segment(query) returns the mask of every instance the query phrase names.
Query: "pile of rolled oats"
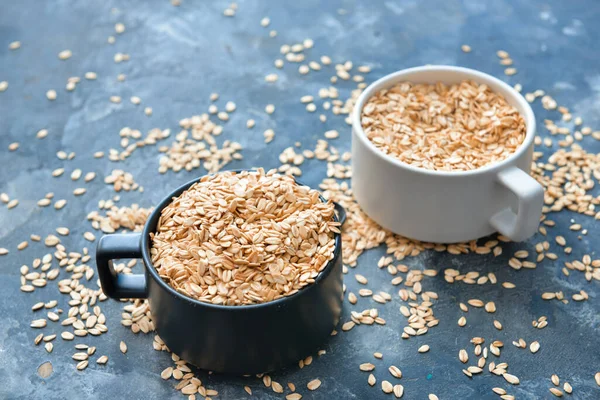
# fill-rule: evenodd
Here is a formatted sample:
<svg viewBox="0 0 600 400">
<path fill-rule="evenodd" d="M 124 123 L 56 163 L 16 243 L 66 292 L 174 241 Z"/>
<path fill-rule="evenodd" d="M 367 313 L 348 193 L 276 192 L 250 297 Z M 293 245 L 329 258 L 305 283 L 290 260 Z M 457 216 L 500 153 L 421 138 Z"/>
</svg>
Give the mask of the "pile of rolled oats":
<svg viewBox="0 0 600 400">
<path fill-rule="evenodd" d="M 152 244 L 151 254 L 153 264 L 164 281 L 181 293 L 198 300 L 215 304 L 236 305 L 263 303 L 294 294 L 303 287 L 312 283 L 333 256 L 335 244 L 334 233 L 339 232 L 339 222 L 333 221 L 334 207 L 332 202 L 322 200 L 318 191 L 296 184 L 293 178 L 261 169 L 254 171 L 224 172 L 202 178 L 162 210 L 156 233 L 151 234 Z"/>
<path fill-rule="evenodd" d="M 492 91 L 485 85 L 470 81 L 464 81 L 459 84 L 447 85 L 441 83 L 431 84 L 415 84 L 408 82 L 403 82 L 389 89 L 382 90 L 369 99 L 362 111 L 361 123 L 366 135 L 373 144 L 383 152 L 413 166 L 431 170 L 451 171 L 460 170 L 473 170 L 504 159 L 511 155 L 522 143 L 527 132 L 524 119 L 515 108 L 509 105 L 503 97 Z"/>
</svg>

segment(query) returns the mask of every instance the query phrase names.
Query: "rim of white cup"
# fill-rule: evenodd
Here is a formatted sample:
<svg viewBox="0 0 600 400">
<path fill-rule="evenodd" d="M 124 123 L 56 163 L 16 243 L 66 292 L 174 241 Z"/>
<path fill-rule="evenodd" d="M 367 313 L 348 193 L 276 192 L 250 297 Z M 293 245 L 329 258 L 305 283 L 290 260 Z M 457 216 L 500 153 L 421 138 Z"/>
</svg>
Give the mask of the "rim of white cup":
<svg viewBox="0 0 600 400">
<path fill-rule="evenodd" d="M 501 80 L 490 75 L 470 68 L 442 65 L 429 65 L 404 69 L 387 75 L 370 84 L 359 97 L 354 107 L 352 115 L 352 127 L 357 133 L 358 138 L 374 153 L 397 167 L 428 175 L 455 177 L 479 174 L 500 169 L 522 155 L 527 150 L 534 140 L 536 129 L 536 122 L 534 114 L 529 104 L 522 95 L 509 85 Z M 451 171 L 431 170 L 410 165 L 380 150 L 368 139 L 361 125 L 361 115 L 365 102 L 377 92 L 390 87 L 399 82 L 405 81 L 404 76 L 410 73 L 433 70 L 442 72 L 460 73 L 464 79 L 469 79 L 479 83 L 496 85 L 502 87 L 509 95 L 511 99 L 503 95 L 509 103 L 517 103 L 524 113 L 518 110 L 525 119 L 526 127 L 526 135 L 520 146 L 508 157 L 500 161 L 489 164 L 477 169 L 464 171 Z"/>
</svg>

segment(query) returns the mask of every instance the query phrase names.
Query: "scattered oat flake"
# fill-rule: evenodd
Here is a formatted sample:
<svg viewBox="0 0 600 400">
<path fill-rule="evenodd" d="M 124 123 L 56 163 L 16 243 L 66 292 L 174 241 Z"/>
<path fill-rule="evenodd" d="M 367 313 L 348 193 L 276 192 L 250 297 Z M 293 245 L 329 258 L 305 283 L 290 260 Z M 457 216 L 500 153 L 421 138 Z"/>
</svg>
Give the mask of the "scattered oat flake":
<svg viewBox="0 0 600 400">
<path fill-rule="evenodd" d="M 393 386 L 389 381 L 385 380 L 383 380 L 381 386 L 383 392 L 387 394 L 392 393 L 393 391 Z"/>
<path fill-rule="evenodd" d="M 36 134 L 36 138 L 41 139 L 46 138 L 48 134 L 48 130 L 46 129 L 40 129 Z"/>
<path fill-rule="evenodd" d="M 283 393 L 283 386 L 279 383 L 275 381 L 272 381 L 271 386 L 272 390 L 277 393 Z"/>
<path fill-rule="evenodd" d="M 503 373 L 503 376 L 505 380 L 509 383 L 514 385 L 518 385 L 520 382 L 519 378 L 517 376 L 507 373 Z"/>
<path fill-rule="evenodd" d="M 467 301 L 469 305 L 470 305 L 474 307 L 484 307 L 484 302 L 480 300 L 476 299 L 471 299 Z"/>
<path fill-rule="evenodd" d="M 59 199 L 61 200 L 57 200 L 54 204 L 54 208 L 58 210 L 62 209 L 67 203 L 67 200 L 63 199 Z"/>
<path fill-rule="evenodd" d="M 318 389 L 321 385 L 321 381 L 318 379 L 314 379 L 307 383 L 307 388 L 312 391 Z"/>
<path fill-rule="evenodd" d="M 459 352 L 459 360 L 463 363 L 467 363 L 469 358 L 468 355 L 467 351 L 465 349 L 461 349 Z"/>
<path fill-rule="evenodd" d="M 95 241 L 96 238 L 94 234 L 93 233 L 88 231 L 89 232 L 85 232 L 83 235 L 85 239 L 91 242 Z"/>
<path fill-rule="evenodd" d="M 374 386 L 375 385 L 377 381 L 374 375 L 373 374 L 369 374 L 367 381 L 370 386 Z"/>
<path fill-rule="evenodd" d="M 107 363 L 108 361 L 108 356 L 104 355 L 103 355 L 96 360 L 97 364 L 103 365 Z"/>
<path fill-rule="evenodd" d="M 371 363 L 362 363 L 364 364 L 360 364 L 359 368 L 362 372 L 363 371 L 369 372 L 375 369 L 375 365 L 374 365 Z"/>
<path fill-rule="evenodd" d="M 86 360 L 79 362 L 76 366 L 77 370 L 82 370 L 86 369 L 89 363 L 88 360 Z"/>
<path fill-rule="evenodd" d="M 67 59 L 71 58 L 72 54 L 71 50 L 67 50 L 60 51 L 58 55 L 59 59 L 63 60 L 67 60 Z"/>
<path fill-rule="evenodd" d="M 493 302 L 489 302 L 485 304 L 485 311 L 489 313 L 495 313 L 496 309 L 495 303 Z"/>
<path fill-rule="evenodd" d="M 165 380 L 170 379 L 173 373 L 173 367 L 166 367 L 161 373 L 161 378 Z"/>
<path fill-rule="evenodd" d="M 398 379 L 402 378 L 402 371 L 397 367 L 393 365 L 388 368 L 388 370 L 391 375 Z"/>
<path fill-rule="evenodd" d="M 35 328 L 43 328 L 46 326 L 47 322 L 45 319 L 36 319 L 38 320 L 33 320 L 30 325 L 30 327 Z"/>
<path fill-rule="evenodd" d="M 269 143 L 274 139 L 275 135 L 275 133 L 273 129 L 268 129 L 264 131 L 263 135 L 265 139 L 265 143 Z"/>
<path fill-rule="evenodd" d="M 126 343 L 123 341 L 121 341 L 119 347 L 120 351 L 124 354 L 126 353 L 128 348 L 127 347 Z"/>
<path fill-rule="evenodd" d="M 82 173 L 81 169 L 76 169 L 72 171 L 71 175 L 71 179 L 75 181 L 76 180 L 77 180 L 81 177 Z"/>
<path fill-rule="evenodd" d="M 535 341 L 533 342 L 531 342 L 529 347 L 530 347 L 531 354 L 532 353 L 537 353 L 539 351 L 540 347 L 540 346 L 539 342 Z"/>
<path fill-rule="evenodd" d="M 326 131 L 324 135 L 327 139 L 334 139 L 339 137 L 339 134 L 337 130 L 328 130 L 330 131 Z"/>
</svg>

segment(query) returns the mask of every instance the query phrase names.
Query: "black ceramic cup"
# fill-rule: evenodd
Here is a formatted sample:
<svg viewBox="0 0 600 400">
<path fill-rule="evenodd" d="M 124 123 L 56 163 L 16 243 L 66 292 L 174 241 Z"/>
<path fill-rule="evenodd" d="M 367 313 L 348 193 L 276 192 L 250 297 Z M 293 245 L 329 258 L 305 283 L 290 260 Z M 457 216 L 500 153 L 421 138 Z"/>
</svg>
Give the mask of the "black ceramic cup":
<svg viewBox="0 0 600 400">
<path fill-rule="evenodd" d="M 314 352 L 330 335 L 338 323 L 342 307 L 342 274 L 341 235 L 335 234 L 335 247 L 333 257 L 311 285 L 306 286 L 293 295 L 262 304 L 235 306 L 216 305 L 198 301 L 180 294 L 161 279 L 151 262 L 150 249 L 150 233 L 155 231 L 161 212 L 169 203 L 201 178 L 180 187 L 162 200 L 149 217 L 141 233 L 115 234 L 104 235 L 99 241 L 96 254 L 96 261 L 103 291 L 108 296 L 115 299 L 145 298 L 149 300 L 156 331 L 171 351 L 200 368 L 217 372 L 236 374 L 250 374 L 271 371 L 300 360 Z M 112 259 L 142 258 L 144 263 L 144 273 L 131 275 L 117 274 L 114 269 Z M 338 215 L 335 220 L 343 222 L 345 218 L 344 210 L 336 204 Z"/>
</svg>

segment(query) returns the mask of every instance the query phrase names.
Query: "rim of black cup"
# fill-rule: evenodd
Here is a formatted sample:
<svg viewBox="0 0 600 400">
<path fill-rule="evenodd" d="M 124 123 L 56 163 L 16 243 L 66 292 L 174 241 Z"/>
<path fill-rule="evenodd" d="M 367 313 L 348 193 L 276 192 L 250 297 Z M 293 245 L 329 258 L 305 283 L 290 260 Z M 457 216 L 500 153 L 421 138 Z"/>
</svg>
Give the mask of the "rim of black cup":
<svg viewBox="0 0 600 400">
<path fill-rule="evenodd" d="M 333 257 L 327 261 L 325 266 L 318 274 L 314 282 L 301 288 L 295 294 L 270 301 L 261 303 L 244 305 L 225 305 L 209 303 L 194 299 L 179 292 L 172 287 L 161 278 L 153 264 L 150 255 L 150 233 L 154 233 L 162 211 L 166 206 L 172 202 L 173 198 L 178 196 L 188 189 L 195 183 L 199 182 L 204 176 L 209 176 L 229 172 L 236 173 L 257 171 L 254 169 L 240 169 L 236 170 L 227 170 L 201 176 L 182 185 L 164 197 L 152 212 L 148 218 L 142 231 L 141 246 L 142 257 L 147 271 L 160 286 L 172 295 L 184 299 L 197 305 L 221 310 L 240 311 L 251 309 L 257 309 L 267 307 L 275 307 L 284 302 L 289 301 L 308 292 L 322 280 L 331 273 L 332 267 L 341 255 L 341 233 L 334 233 L 335 243 Z M 340 222 L 340 218 L 334 212 L 333 219 L 336 222 Z M 300 182 L 292 177 L 297 185 L 311 187 Z M 327 200 L 319 193 L 319 199 L 326 204 Z"/>
</svg>

